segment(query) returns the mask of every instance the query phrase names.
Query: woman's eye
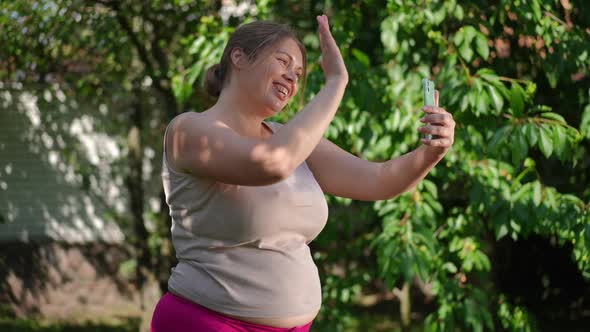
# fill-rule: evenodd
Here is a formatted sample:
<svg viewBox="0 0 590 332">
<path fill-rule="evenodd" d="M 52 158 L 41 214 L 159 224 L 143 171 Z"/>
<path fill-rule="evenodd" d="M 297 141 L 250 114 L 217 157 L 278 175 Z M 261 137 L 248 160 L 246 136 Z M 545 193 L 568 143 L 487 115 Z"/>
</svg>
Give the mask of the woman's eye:
<svg viewBox="0 0 590 332">
<path fill-rule="evenodd" d="M 288 62 L 284 59 L 279 58 L 278 61 L 279 59 L 279 63 L 280 62 L 284 65 L 288 64 L 286 63 Z"/>
</svg>

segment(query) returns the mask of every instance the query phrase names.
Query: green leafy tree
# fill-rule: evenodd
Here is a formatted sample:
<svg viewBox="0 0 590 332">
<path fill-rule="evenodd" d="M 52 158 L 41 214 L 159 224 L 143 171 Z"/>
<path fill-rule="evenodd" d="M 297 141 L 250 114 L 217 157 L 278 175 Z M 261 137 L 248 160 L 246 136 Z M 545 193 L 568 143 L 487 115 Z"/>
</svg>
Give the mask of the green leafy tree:
<svg viewBox="0 0 590 332">
<path fill-rule="evenodd" d="M 330 14 L 334 33 L 348 64 L 351 80 L 340 110 L 327 133 L 328 138 L 360 157 L 375 160 L 385 160 L 408 152 L 419 144 L 416 132 L 422 100 L 420 82 L 423 77 L 433 77 L 441 91 L 441 104 L 455 115 L 458 125 L 455 147 L 429 177 L 412 192 L 395 199 L 372 204 L 329 197 L 331 205 L 331 220 L 314 247 L 324 279 L 324 309 L 320 320 L 343 329 L 351 302 L 369 282 L 377 279 L 376 270 L 402 300 L 401 315 L 403 325 L 409 324 L 410 291 L 416 277 L 431 285 L 438 306 L 425 320 L 428 330 L 451 330 L 535 329 L 535 317 L 522 305 L 498 292 L 494 279 L 494 250 L 505 236 L 515 240 L 536 234 L 546 237 L 557 237 L 560 245 L 573 244 L 572 258 L 581 272 L 588 279 L 589 217 L 588 163 L 589 91 L 588 77 L 589 53 L 588 10 L 582 3 L 514 2 L 401 1 L 374 1 L 269 1 L 268 18 L 291 23 L 299 29 L 312 59 L 319 57 L 318 44 L 311 18 L 323 11 Z M 207 56 L 192 66 L 189 84 L 193 84 L 207 66 L 215 63 L 227 35 L 220 30 L 213 41 L 198 39 L 192 44 Z M 321 70 L 312 62 L 309 66 L 307 100 L 322 86 Z M 277 118 L 287 121 L 298 106 L 292 104 L 289 110 Z M 376 259 L 378 268 L 366 262 L 366 258 Z M 368 254 L 363 250 L 372 247 L 374 252 Z"/>
<path fill-rule="evenodd" d="M 494 279 L 495 249 L 506 236 L 516 240 L 534 235 L 556 239 L 560 246 L 572 245 L 571 259 L 577 264 L 579 272 L 588 280 L 589 233 L 588 146 L 588 105 L 590 101 L 588 7 L 581 2 L 508 1 L 488 2 L 426 1 L 389 1 L 385 4 L 372 1 L 345 2 L 331 1 L 324 7 L 309 1 L 299 17 L 291 11 L 290 16 L 295 24 L 321 10 L 333 13 L 336 36 L 351 68 L 351 82 L 348 94 L 327 136 L 346 149 L 364 158 L 382 160 L 405 153 L 419 145 L 416 131 L 422 100 L 419 82 L 425 77 L 433 77 L 441 91 L 441 105 L 454 114 L 458 125 L 456 142 L 452 151 L 416 190 L 393 200 L 375 203 L 369 212 L 360 213 L 349 206 L 350 212 L 369 220 L 376 214 L 382 222 L 382 228 L 371 242 L 376 251 L 381 274 L 391 289 L 408 290 L 416 277 L 431 284 L 438 306 L 425 320 L 428 330 L 453 330 L 536 329 L 536 319 L 523 304 L 500 293 Z M 402 322 L 408 321 L 408 303 L 402 306 Z M 333 215 L 331 225 L 346 222 L 339 214 Z M 360 233 L 358 229 L 345 242 L 355 243 Z M 312 74 L 310 86 L 311 94 L 318 86 Z M 373 237 L 375 230 L 370 223 L 365 230 Z M 308 30 L 307 40 L 312 47 L 312 32 Z M 381 26 L 374 30 L 376 20 Z"/>
<path fill-rule="evenodd" d="M 309 100 L 323 85 L 323 76 L 316 60 L 320 53 L 313 17 L 323 12 L 328 14 L 349 70 L 350 83 L 340 109 L 325 136 L 359 157 L 379 161 L 405 154 L 420 145 L 418 131 L 422 100 L 420 80 L 433 77 L 441 93 L 440 104 L 454 115 L 457 124 L 455 145 L 446 157 L 416 189 L 395 199 L 372 203 L 329 197 L 330 221 L 312 247 L 324 284 L 324 305 L 315 328 L 340 332 L 355 324 L 356 306 L 362 294 L 371 291 L 397 295 L 401 302 L 400 315 L 403 329 L 410 325 L 411 300 L 418 284 L 434 299 L 436 306 L 425 309 L 425 329 L 432 331 L 478 330 L 538 330 L 544 321 L 521 299 L 503 291 L 497 281 L 502 245 L 535 237 L 553 240 L 559 248 L 569 248 L 577 273 L 590 280 L 590 160 L 588 156 L 590 137 L 590 7 L 582 1 L 406 1 L 402 0 L 258 1 L 255 9 L 238 15 L 220 17 L 220 1 L 125 2 L 105 1 L 36 1 L 34 5 L 20 1 L 1 4 L 0 29 L 0 78 L 20 82 L 58 80 L 96 99 L 112 93 L 107 87 L 119 86 L 136 100 L 125 119 L 113 120 L 130 153 L 120 163 L 133 185 L 146 180 L 137 175 L 143 145 L 160 146 L 165 123 L 180 110 L 202 111 L 213 102 L 201 89 L 205 69 L 219 60 L 225 41 L 239 23 L 253 19 L 270 19 L 288 23 L 298 29 L 311 58 L 305 100 Z M 157 271 L 167 271 L 167 262 L 160 260 L 169 250 L 165 207 L 155 232 L 141 230 L 142 193 L 129 193 L 138 199 L 130 209 L 139 250 L 138 266 Z M 300 107 L 295 101 L 276 119 L 286 122 Z M 156 108 L 143 98 L 155 92 L 160 98 Z M 156 117 L 163 125 L 153 128 L 146 125 L 148 117 Z M 572 308 L 582 312 L 587 303 Z M 87 68 L 83 73 L 73 68 Z"/>
</svg>

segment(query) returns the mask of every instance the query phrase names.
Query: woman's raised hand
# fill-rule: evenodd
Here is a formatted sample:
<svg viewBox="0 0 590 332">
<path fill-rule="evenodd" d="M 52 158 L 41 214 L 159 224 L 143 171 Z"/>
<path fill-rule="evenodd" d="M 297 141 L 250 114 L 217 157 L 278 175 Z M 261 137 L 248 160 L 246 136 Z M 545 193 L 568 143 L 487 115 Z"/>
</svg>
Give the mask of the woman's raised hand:
<svg viewBox="0 0 590 332">
<path fill-rule="evenodd" d="M 321 51 L 322 51 L 321 60 L 321 66 L 324 72 L 327 81 L 333 79 L 341 80 L 347 82 L 348 82 L 348 73 L 346 68 L 340 51 L 337 44 L 332 35 L 329 28 L 328 19 L 326 15 L 317 16 L 319 27 L 318 31 Z"/>
</svg>

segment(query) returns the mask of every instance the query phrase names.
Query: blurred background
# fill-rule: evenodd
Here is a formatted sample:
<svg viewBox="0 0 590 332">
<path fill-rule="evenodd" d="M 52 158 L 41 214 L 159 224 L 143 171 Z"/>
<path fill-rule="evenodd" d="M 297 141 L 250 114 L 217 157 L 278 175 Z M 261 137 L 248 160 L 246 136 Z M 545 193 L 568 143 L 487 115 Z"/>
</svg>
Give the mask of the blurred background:
<svg viewBox="0 0 590 332">
<path fill-rule="evenodd" d="M 271 20 L 289 24 L 297 31 L 309 51 L 308 82 L 303 97 L 307 102 L 323 85 L 323 75 L 317 61 L 320 55 L 315 16 L 326 12 L 350 73 L 350 82 L 340 109 L 325 136 L 359 157 L 382 162 L 419 147 L 421 79 L 432 78 L 440 92 L 440 104 L 457 120 L 456 143 L 446 157 L 416 189 L 389 201 L 361 202 L 327 196 L 330 207 L 329 223 L 311 247 L 323 284 L 323 307 L 312 331 L 588 331 L 590 317 L 590 4 L 584 0 L 412 1 L 401 0 L 203 1 L 173 0 L 5 0 L 0 2 L 0 331 L 148 331 L 151 315 L 176 259 L 169 237 L 170 222 L 160 180 L 163 132 L 168 122 L 178 113 L 203 111 L 215 102 L 205 94 L 201 81 L 206 68 L 218 62 L 228 37 L 239 24 L 254 20 Z M 296 100 L 274 120 L 285 123 L 302 106 Z"/>
</svg>

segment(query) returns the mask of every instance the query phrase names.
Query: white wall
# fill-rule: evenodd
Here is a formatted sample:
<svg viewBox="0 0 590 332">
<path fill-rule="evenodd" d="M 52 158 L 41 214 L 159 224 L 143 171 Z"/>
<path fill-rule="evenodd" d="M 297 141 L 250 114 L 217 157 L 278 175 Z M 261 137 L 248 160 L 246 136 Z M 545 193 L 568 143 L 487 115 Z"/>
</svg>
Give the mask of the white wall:
<svg viewBox="0 0 590 332">
<path fill-rule="evenodd" d="M 120 146 L 113 138 L 103 132 L 100 117 L 105 115 L 105 104 L 98 107 L 80 105 L 56 86 L 23 90 L 22 87 L 8 87 L 0 83 L 0 219 L 0 242 L 33 241 L 49 239 L 70 242 L 83 242 L 99 240 L 110 242 L 120 242 L 124 240 L 123 232 L 109 216 L 124 211 L 127 205 L 126 192 L 121 176 L 113 176 L 112 164 L 121 156 Z M 75 162 L 64 160 L 75 156 L 92 169 L 85 186 L 79 173 L 73 166 Z M 63 153 L 68 149 L 76 149 L 76 154 Z"/>
</svg>

